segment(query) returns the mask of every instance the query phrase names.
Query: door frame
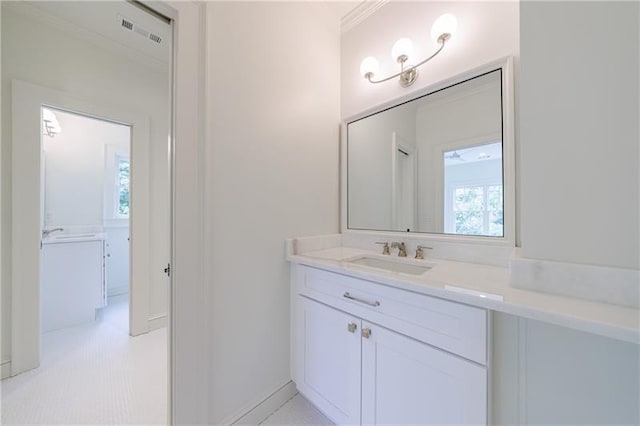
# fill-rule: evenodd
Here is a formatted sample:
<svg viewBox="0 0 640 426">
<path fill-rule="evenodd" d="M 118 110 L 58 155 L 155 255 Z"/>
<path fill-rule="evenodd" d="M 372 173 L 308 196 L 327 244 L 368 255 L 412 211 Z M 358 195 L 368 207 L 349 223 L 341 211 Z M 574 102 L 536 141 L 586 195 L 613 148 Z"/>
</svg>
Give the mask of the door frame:
<svg viewBox="0 0 640 426">
<path fill-rule="evenodd" d="M 205 227 L 204 182 L 204 154 L 206 143 L 206 63 L 207 59 L 206 2 L 165 0 L 138 0 L 148 7 L 169 18 L 173 25 L 171 99 L 171 200 L 171 275 L 169 279 L 170 292 L 168 312 L 169 380 L 169 424 L 205 424 L 209 422 L 209 362 L 210 353 L 207 310 L 209 294 L 204 274 L 204 238 L 203 231 Z"/>
<path fill-rule="evenodd" d="M 418 193 L 417 183 L 418 185 L 417 168 L 417 147 L 410 147 L 408 143 L 403 143 L 407 140 L 396 131 L 392 131 L 391 180 L 392 178 L 391 187 L 391 210 L 392 216 L 391 225 L 394 230 L 403 232 L 406 230 L 400 229 L 399 223 L 401 215 L 399 211 L 401 210 L 398 204 L 398 187 L 401 183 L 403 179 L 400 173 L 398 152 L 406 152 L 406 155 L 411 157 L 412 190 L 411 195 L 413 199 L 413 205 L 411 213 L 413 218 L 410 227 L 414 233 L 417 229 L 418 207 L 417 197 Z"/>
<path fill-rule="evenodd" d="M 100 106 L 81 100 L 63 92 L 15 80 L 12 83 L 12 203 L 12 250 L 11 373 L 14 375 L 39 366 L 41 329 L 40 320 L 40 246 L 42 227 L 43 204 L 40 196 L 41 190 L 41 107 L 46 106 L 108 121 L 131 126 L 131 152 L 130 277 L 130 335 L 148 332 L 150 272 L 149 248 L 150 230 L 149 223 L 146 219 L 150 213 L 149 187 L 150 183 L 149 139 L 150 121 L 148 117 L 119 106 L 106 104 Z"/>
</svg>

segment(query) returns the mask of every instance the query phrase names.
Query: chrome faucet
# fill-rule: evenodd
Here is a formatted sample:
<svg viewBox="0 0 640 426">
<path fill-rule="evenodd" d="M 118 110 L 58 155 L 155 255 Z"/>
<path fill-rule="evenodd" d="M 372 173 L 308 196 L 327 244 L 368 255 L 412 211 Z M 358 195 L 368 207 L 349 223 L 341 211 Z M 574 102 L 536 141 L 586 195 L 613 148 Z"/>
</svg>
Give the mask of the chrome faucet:
<svg viewBox="0 0 640 426">
<path fill-rule="evenodd" d="M 401 257 L 407 257 L 406 246 L 404 242 L 395 242 L 391 243 L 391 248 L 397 248 L 399 249 L 398 256 Z"/>
<path fill-rule="evenodd" d="M 380 244 L 383 245 L 383 250 L 382 254 L 385 255 L 390 255 L 390 251 L 389 244 L 388 242 L 376 242 L 376 244 Z"/>
<path fill-rule="evenodd" d="M 415 259 L 419 259 L 420 260 L 424 259 L 424 255 L 423 250 L 426 249 L 432 249 L 432 247 L 430 247 L 418 245 L 416 250 Z"/>
<path fill-rule="evenodd" d="M 42 237 L 45 238 L 49 236 L 51 234 L 55 232 L 60 231 L 60 232 L 64 231 L 64 228 L 59 227 L 57 228 L 56 228 L 45 230 L 42 231 Z"/>
</svg>

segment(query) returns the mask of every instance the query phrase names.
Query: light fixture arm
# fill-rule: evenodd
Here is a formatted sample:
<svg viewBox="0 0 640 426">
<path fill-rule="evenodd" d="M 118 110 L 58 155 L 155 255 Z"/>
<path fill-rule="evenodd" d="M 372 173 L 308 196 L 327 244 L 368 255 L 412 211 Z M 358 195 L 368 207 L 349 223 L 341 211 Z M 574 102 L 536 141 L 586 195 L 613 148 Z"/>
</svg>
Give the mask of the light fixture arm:
<svg viewBox="0 0 640 426">
<path fill-rule="evenodd" d="M 54 130 L 53 126 L 49 120 L 43 120 L 44 122 L 44 126 L 47 136 L 52 137 L 52 138 L 55 136 L 56 132 L 54 132 Z"/>
<path fill-rule="evenodd" d="M 404 87 L 411 85 L 417 77 L 417 68 L 431 60 L 442 51 L 447 41 L 452 35 L 448 33 L 446 33 L 441 35 L 438 39 L 440 46 L 432 55 L 420 62 L 404 70 L 404 63 L 406 59 L 398 61 L 401 65 L 401 71 L 384 79 L 376 80 L 372 80 L 373 73 L 367 73 L 365 76 L 369 82 L 375 84 L 385 82 L 395 78 L 400 77 L 400 84 Z"/>
</svg>

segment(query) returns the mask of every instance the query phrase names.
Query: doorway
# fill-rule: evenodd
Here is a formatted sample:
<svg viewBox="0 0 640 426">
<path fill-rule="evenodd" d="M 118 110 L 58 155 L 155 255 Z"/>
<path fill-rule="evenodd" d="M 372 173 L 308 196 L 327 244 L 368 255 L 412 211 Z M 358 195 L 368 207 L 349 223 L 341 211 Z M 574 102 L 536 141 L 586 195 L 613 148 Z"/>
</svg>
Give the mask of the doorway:
<svg viewBox="0 0 640 426">
<path fill-rule="evenodd" d="M 129 218 L 132 204 L 130 186 L 132 165 L 130 159 L 131 129 L 129 125 L 109 121 L 44 105 L 41 109 L 42 122 L 41 165 L 41 197 L 43 208 L 40 284 L 41 332 L 45 333 L 85 324 L 98 320 L 105 321 L 129 333 L 130 235 Z"/>
<path fill-rule="evenodd" d="M 392 173 L 392 228 L 397 231 L 408 232 L 415 231 L 416 214 L 417 204 L 417 176 L 416 172 L 417 168 L 417 159 L 415 143 L 411 143 L 408 139 L 403 137 L 396 132 L 392 132 L 392 163 L 391 167 Z"/>
<path fill-rule="evenodd" d="M 46 200 L 38 196 L 47 169 L 39 167 L 44 157 L 40 141 L 43 105 L 59 115 L 69 113 L 128 126 L 131 139 L 130 238 L 130 324 L 120 341 L 123 346 L 140 341 L 131 339 L 129 335 L 146 337 L 168 325 L 170 281 L 164 271 L 171 259 L 170 232 L 170 165 L 172 41 L 172 26 L 129 2 L 102 2 L 87 4 L 71 2 L 2 3 L 2 76 L 11 98 L 9 122 L 3 121 L 3 130 L 11 145 L 10 167 L 3 167 L 3 173 L 10 169 L 9 204 L 11 234 L 9 251 L 10 279 L 2 282 L 11 286 L 10 333 L 3 334 L 10 344 L 2 343 L 10 352 L 8 363 L 10 375 L 19 379 L 24 371 L 33 378 L 43 367 L 41 308 L 40 268 L 42 232 L 65 226 L 57 225 L 55 215 L 47 222 Z M 168 377 L 166 331 L 163 345 L 145 361 L 149 364 L 163 360 L 162 374 Z M 80 224 L 66 225 L 65 232 L 74 227 L 77 234 L 99 234 L 90 230 L 80 231 Z M 157 45 L 167 56 L 149 54 Z M 159 382 L 165 400 L 157 406 L 166 405 L 167 388 Z M 129 44 L 113 39 L 119 37 L 136 41 Z M 56 231 L 50 237 L 60 237 L 65 231 Z M 29 49 L 30 55 L 20 54 Z M 91 139 L 91 131 L 84 136 Z"/>
</svg>

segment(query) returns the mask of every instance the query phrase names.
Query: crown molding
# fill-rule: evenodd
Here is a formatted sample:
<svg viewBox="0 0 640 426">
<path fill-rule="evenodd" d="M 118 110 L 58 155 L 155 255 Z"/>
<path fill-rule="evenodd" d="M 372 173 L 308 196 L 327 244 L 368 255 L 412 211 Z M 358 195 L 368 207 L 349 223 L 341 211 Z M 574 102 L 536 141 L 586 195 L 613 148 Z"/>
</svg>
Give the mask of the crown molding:
<svg viewBox="0 0 640 426">
<path fill-rule="evenodd" d="M 346 33 L 355 27 L 390 1 L 391 0 L 366 0 L 362 1 L 348 13 L 341 18 L 341 33 Z"/>
</svg>

